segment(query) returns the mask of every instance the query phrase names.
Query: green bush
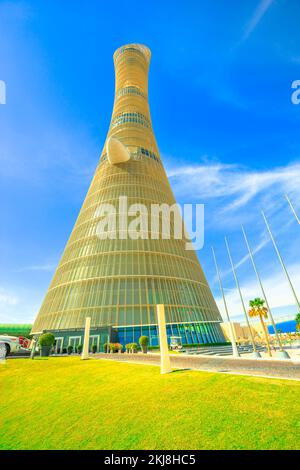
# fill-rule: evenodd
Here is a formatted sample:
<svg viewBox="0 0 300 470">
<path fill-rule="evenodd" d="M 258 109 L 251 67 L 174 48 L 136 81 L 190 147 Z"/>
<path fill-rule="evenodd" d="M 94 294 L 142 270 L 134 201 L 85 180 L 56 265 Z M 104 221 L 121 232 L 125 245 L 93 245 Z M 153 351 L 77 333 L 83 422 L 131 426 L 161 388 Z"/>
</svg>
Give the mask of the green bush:
<svg viewBox="0 0 300 470">
<path fill-rule="evenodd" d="M 97 345 L 95 344 L 93 344 L 91 350 L 92 348 L 92 353 L 96 353 L 97 351 Z"/>
<path fill-rule="evenodd" d="M 72 354 L 73 350 L 73 346 L 71 345 L 70 344 L 67 348 L 67 352 L 68 354 Z"/>
<path fill-rule="evenodd" d="M 147 336 L 142 336 L 139 338 L 139 342 L 140 346 L 148 346 L 149 342 L 149 337 Z"/>
<path fill-rule="evenodd" d="M 137 350 L 138 348 L 138 344 L 136 343 L 127 343 L 125 346 L 126 351 L 128 351 Z"/>
<path fill-rule="evenodd" d="M 81 354 L 83 349 L 83 345 L 81 344 L 80 343 L 77 347 L 77 353 Z"/>
<path fill-rule="evenodd" d="M 41 347 L 48 346 L 50 347 L 54 345 L 55 341 L 55 338 L 53 334 L 51 333 L 43 333 L 39 338 L 39 344 Z"/>
<path fill-rule="evenodd" d="M 114 343 L 104 343 L 104 346 L 103 344 L 104 351 L 105 353 L 110 352 L 115 350 L 115 346 Z"/>
</svg>

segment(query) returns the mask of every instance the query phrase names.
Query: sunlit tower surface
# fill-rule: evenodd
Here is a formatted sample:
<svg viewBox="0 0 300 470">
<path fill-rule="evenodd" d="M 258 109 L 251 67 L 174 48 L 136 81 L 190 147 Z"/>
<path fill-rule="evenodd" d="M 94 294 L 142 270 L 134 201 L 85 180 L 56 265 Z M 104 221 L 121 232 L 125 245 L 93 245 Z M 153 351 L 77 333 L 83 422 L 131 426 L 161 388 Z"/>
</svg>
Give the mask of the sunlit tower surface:
<svg viewBox="0 0 300 470">
<path fill-rule="evenodd" d="M 97 209 L 100 204 L 107 203 L 118 206 L 120 197 L 127 196 L 128 206 L 135 203 L 144 204 L 150 210 L 151 204 L 164 204 L 172 205 L 176 202 L 163 166 L 152 128 L 148 99 L 148 72 L 151 52 L 147 47 L 139 44 L 130 44 L 117 49 L 114 55 L 115 72 L 116 76 L 114 106 L 108 134 L 92 181 L 76 222 L 34 324 L 32 332 L 37 335 L 44 331 L 54 331 L 60 349 L 70 344 L 74 346 L 81 342 L 86 316 L 91 317 L 91 340 L 100 348 L 109 328 L 111 338 L 124 344 L 135 341 L 142 335 L 150 336 L 150 344 L 157 345 L 157 333 L 156 304 L 165 304 L 168 337 L 181 336 L 183 343 L 212 343 L 225 341 L 220 325 L 221 317 L 206 279 L 194 250 L 185 250 L 186 239 L 175 239 L 172 229 L 170 239 L 162 239 L 162 223 L 159 224 L 159 239 L 144 238 L 132 239 L 118 234 L 117 239 L 100 239 L 97 235 Z"/>
</svg>

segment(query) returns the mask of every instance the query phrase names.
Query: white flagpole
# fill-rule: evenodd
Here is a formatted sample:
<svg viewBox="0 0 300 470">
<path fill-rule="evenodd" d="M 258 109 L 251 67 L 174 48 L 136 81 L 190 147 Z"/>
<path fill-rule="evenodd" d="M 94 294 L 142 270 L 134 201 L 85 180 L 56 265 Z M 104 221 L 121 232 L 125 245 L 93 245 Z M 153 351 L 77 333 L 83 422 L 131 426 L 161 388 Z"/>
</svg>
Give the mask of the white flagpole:
<svg viewBox="0 0 300 470">
<path fill-rule="evenodd" d="M 261 289 L 262 294 L 267 306 L 270 317 L 279 346 L 283 357 L 288 358 L 290 357 L 286 351 L 283 348 L 281 340 L 277 331 L 276 324 L 275 324 L 271 309 L 262 283 L 261 277 L 258 271 L 254 258 L 253 253 L 250 247 L 243 225 L 241 226 L 245 241 L 255 273 Z"/>
<path fill-rule="evenodd" d="M 268 231 L 274 247 L 281 265 L 289 284 L 294 297 L 298 308 L 300 313 L 300 303 L 296 293 L 289 275 L 284 263 L 283 259 L 281 255 L 278 247 L 275 240 L 267 220 L 265 215 L 263 211 L 261 211 L 263 217 Z"/>
<path fill-rule="evenodd" d="M 285 197 L 287 200 L 294 215 L 299 225 L 300 225 L 300 220 L 292 203 L 288 195 L 286 193 Z"/>
<path fill-rule="evenodd" d="M 234 331 L 232 323 L 230 319 L 227 304 L 223 287 L 216 258 L 215 252 L 213 247 L 212 246 L 212 250 L 216 271 L 219 283 L 219 285 L 223 300 L 225 310 L 229 326 L 230 335 L 231 343 L 232 343 L 233 355 L 235 357 L 240 357 L 240 355 L 238 351 L 235 339 Z"/>
<path fill-rule="evenodd" d="M 261 357 L 260 353 L 257 350 L 254 339 L 252 330 L 249 321 L 244 301 L 242 295 L 239 282 L 236 273 L 232 259 L 229 247 L 226 236 L 225 238 L 225 242 L 227 249 L 228 255 L 230 262 L 233 274 L 236 284 L 237 290 L 238 290 L 243 309 L 246 321 L 248 326 L 252 344 L 253 348 L 254 355 L 257 357 Z"/>
</svg>

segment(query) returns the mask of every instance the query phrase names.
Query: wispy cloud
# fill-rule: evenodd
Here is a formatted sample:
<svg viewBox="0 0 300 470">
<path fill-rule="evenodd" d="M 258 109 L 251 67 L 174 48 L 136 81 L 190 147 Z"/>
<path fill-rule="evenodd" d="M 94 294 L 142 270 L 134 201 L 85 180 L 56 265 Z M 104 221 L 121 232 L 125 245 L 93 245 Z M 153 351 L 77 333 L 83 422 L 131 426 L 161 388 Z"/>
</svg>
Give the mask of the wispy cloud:
<svg viewBox="0 0 300 470">
<path fill-rule="evenodd" d="M 6 291 L 3 287 L 0 287 L 0 305 L 1 309 L 4 305 L 7 306 L 13 306 L 17 304 L 18 302 L 18 297 L 10 292 Z"/>
<path fill-rule="evenodd" d="M 189 166 L 180 166 L 169 168 L 168 172 L 171 184 L 178 201 L 183 202 L 198 202 L 205 203 L 205 220 L 206 238 L 216 246 L 222 280 L 232 289 L 234 285 L 232 273 L 224 245 L 224 236 L 227 235 L 233 258 L 234 263 L 242 282 L 246 287 L 245 291 L 246 299 L 259 295 L 259 287 L 255 281 L 255 276 L 241 230 L 241 224 L 244 224 L 253 253 L 259 266 L 259 270 L 266 278 L 266 284 L 270 293 L 270 302 L 282 312 L 284 306 L 292 305 L 293 299 L 284 278 L 282 279 L 274 249 L 260 213 L 261 207 L 265 210 L 276 238 L 283 250 L 283 256 L 296 282 L 296 288 L 300 288 L 300 278 L 297 270 L 299 266 L 294 265 L 299 243 L 299 228 L 284 197 L 285 192 L 289 194 L 298 212 L 300 213 L 300 163 L 296 162 L 268 170 L 259 170 L 234 164 L 210 163 L 204 162 L 204 165 Z M 234 289 L 228 293 L 231 300 L 231 311 L 238 316 L 242 313 L 239 297 Z M 214 269 L 212 269 L 211 285 L 218 295 L 218 284 Z"/>
<path fill-rule="evenodd" d="M 278 270 L 262 280 L 270 306 L 276 317 L 282 315 L 283 308 L 287 309 L 288 312 L 293 313 L 297 312 L 297 308 L 295 304 L 295 300 L 282 271 Z M 235 288 L 225 289 L 226 300 L 228 304 L 229 311 L 232 317 L 240 317 L 243 313 L 239 294 Z M 249 281 L 248 278 L 247 282 L 243 281 L 241 286 L 242 294 L 247 308 L 249 300 L 256 296 L 261 295 L 259 286 L 256 280 Z M 289 266 L 289 271 L 295 287 L 299 289 L 300 285 L 300 263 Z M 219 294 L 216 300 L 222 314 L 223 318 L 225 318 L 224 306 Z"/>
<path fill-rule="evenodd" d="M 16 272 L 36 271 L 40 271 L 53 272 L 57 265 L 57 263 L 44 263 L 46 264 L 36 265 L 31 265 L 22 267 L 17 269 Z"/>
<path fill-rule="evenodd" d="M 4 323 L 21 323 L 26 322 L 30 323 L 33 322 L 35 316 L 41 304 L 44 294 L 41 290 L 34 288 L 28 288 L 16 286 L 0 286 L 0 321 Z"/>
<path fill-rule="evenodd" d="M 175 192 L 179 197 L 187 199 L 220 199 L 224 202 L 223 211 L 233 211 L 243 208 L 257 196 L 262 193 L 269 198 L 275 194 L 282 196 L 287 192 L 294 195 L 300 196 L 300 162 L 295 162 L 282 167 L 278 167 L 268 170 L 257 170 L 236 165 L 232 165 L 217 163 L 190 166 L 180 166 L 169 168 L 168 175 Z"/>
<path fill-rule="evenodd" d="M 261 0 L 253 14 L 245 26 L 242 41 L 244 41 L 248 39 L 248 38 L 253 32 L 268 10 L 271 6 L 273 2 L 273 0 Z"/>
<path fill-rule="evenodd" d="M 253 256 L 261 251 L 264 247 L 270 240 L 265 236 L 265 232 L 261 234 L 262 238 L 262 241 L 257 244 L 256 246 L 251 248 L 251 249 Z M 234 264 L 235 269 L 237 269 L 245 264 L 250 258 L 249 252 Z M 223 280 L 225 278 L 229 275 L 232 275 L 232 270 L 230 267 L 229 269 L 219 271 L 221 276 Z M 218 279 L 216 275 L 212 282 L 213 285 L 218 283 Z"/>
</svg>

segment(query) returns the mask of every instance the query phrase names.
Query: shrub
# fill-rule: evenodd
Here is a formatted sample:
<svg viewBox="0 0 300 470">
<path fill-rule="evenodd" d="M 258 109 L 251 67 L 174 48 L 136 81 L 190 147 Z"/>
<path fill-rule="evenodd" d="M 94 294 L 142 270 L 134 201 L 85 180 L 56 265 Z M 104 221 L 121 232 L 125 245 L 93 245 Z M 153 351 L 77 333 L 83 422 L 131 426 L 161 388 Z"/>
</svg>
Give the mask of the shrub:
<svg viewBox="0 0 300 470">
<path fill-rule="evenodd" d="M 68 354 L 72 354 L 73 350 L 73 346 L 71 345 L 70 344 L 67 348 L 67 352 Z"/>
<path fill-rule="evenodd" d="M 142 336 L 139 338 L 139 342 L 140 346 L 148 346 L 149 342 L 149 337 L 147 336 Z"/>
<path fill-rule="evenodd" d="M 138 348 L 138 344 L 136 343 L 127 343 L 125 346 L 125 348 L 127 352 L 130 351 L 137 350 Z"/>
<path fill-rule="evenodd" d="M 97 351 L 97 345 L 95 344 L 93 344 L 91 350 L 92 348 L 92 353 L 96 353 Z"/>
<path fill-rule="evenodd" d="M 114 349 L 114 344 L 112 343 L 104 343 L 104 346 L 103 344 L 104 351 L 105 353 L 110 352 L 112 351 L 113 353 Z"/>
<path fill-rule="evenodd" d="M 112 344 L 114 345 L 114 350 L 117 351 L 122 351 L 123 347 L 124 346 L 120 343 L 116 343 Z"/>
<path fill-rule="evenodd" d="M 83 349 L 83 345 L 81 344 L 80 343 L 77 347 L 77 353 L 81 354 Z"/>
<path fill-rule="evenodd" d="M 54 345 L 55 339 L 54 335 L 51 333 L 43 333 L 39 338 L 39 345 L 42 347 L 46 346 L 50 347 Z"/>
</svg>

